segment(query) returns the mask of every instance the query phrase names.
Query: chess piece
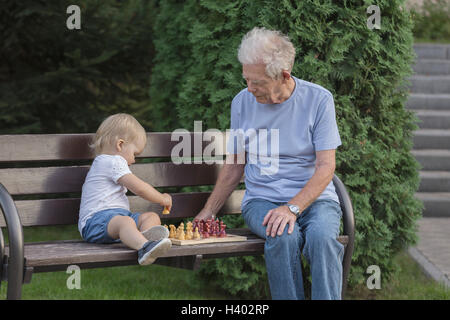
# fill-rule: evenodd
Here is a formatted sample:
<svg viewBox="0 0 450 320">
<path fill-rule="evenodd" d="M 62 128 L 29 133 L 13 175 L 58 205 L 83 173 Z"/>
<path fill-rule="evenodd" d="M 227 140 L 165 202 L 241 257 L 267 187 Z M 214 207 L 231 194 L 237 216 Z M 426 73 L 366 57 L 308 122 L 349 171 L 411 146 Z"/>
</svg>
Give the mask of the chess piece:
<svg viewBox="0 0 450 320">
<path fill-rule="evenodd" d="M 193 238 L 194 240 L 198 240 L 201 239 L 201 238 L 198 227 L 195 227 L 195 230 L 193 234 Z"/>
<path fill-rule="evenodd" d="M 172 223 L 170 226 L 169 224 L 169 238 L 176 238 L 176 234 L 175 227 Z"/>
<path fill-rule="evenodd" d="M 165 214 L 170 214 L 170 212 L 167 206 L 164 206 L 164 208 L 162 212 L 162 214 L 167 215 Z"/>
<path fill-rule="evenodd" d="M 203 235 L 204 239 L 206 237 L 210 237 L 211 235 L 211 224 L 212 220 L 211 219 L 207 219 L 205 223 L 204 222 L 203 231 Z M 209 236 L 204 236 L 207 234 Z"/>
<path fill-rule="evenodd" d="M 176 239 L 183 240 L 185 240 L 185 231 L 184 224 L 185 223 L 181 222 L 178 227 L 176 231 Z"/>
<path fill-rule="evenodd" d="M 220 224 L 219 238 L 220 237 L 227 237 L 226 230 L 225 232 L 226 226 L 222 221 Z"/>
<path fill-rule="evenodd" d="M 179 240 L 186 240 L 185 236 L 185 232 L 184 229 L 180 229 L 180 231 L 177 238 Z"/>
<path fill-rule="evenodd" d="M 196 227 L 199 227 L 199 219 L 194 219 L 192 223 L 193 223 L 193 229 L 191 230 L 195 230 Z"/>
<path fill-rule="evenodd" d="M 186 240 L 191 240 L 193 238 L 192 223 L 190 222 L 187 223 L 186 232 L 186 237 L 185 235 Z"/>
</svg>

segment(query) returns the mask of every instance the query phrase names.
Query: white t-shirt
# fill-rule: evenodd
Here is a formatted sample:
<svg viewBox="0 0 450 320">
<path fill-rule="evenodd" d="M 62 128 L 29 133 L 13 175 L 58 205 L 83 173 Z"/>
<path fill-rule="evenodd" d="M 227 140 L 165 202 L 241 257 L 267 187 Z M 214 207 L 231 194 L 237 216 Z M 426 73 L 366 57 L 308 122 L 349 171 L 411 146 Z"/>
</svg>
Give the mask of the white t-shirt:
<svg viewBox="0 0 450 320">
<path fill-rule="evenodd" d="M 128 189 L 118 183 L 118 179 L 127 174 L 131 173 L 126 160 L 121 155 L 110 155 L 102 154 L 95 158 L 87 175 L 82 188 L 81 202 L 80 207 L 78 227 L 80 234 L 88 219 L 97 212 L 102 210 L 114 208 L 122 208 L 130 211 L 128 199 L 126 195 Z"/>
</svg>

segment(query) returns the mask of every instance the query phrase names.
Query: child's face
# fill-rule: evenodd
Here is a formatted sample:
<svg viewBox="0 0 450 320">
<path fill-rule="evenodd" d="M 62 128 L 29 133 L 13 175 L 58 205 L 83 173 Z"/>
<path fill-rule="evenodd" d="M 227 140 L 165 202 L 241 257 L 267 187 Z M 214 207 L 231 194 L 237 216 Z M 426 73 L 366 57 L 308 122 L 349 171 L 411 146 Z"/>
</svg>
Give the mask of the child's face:
<svg viewBox="0 0 450 320">
<path fill-rule="evenodd" d="M 138 140 L 140 141 L 132 142 L 134 143 L 123 141 L 125 140 L 119 140 L 117 150 L 118 148 L 118 152 L 117 154 L 122 156 L 122 157 L 126 159 L 128 165 L 135 163 L 135 156 L 138 155 L 144 150 L 145 146 L 145 142 L 140 139 Z"/>
</svg>

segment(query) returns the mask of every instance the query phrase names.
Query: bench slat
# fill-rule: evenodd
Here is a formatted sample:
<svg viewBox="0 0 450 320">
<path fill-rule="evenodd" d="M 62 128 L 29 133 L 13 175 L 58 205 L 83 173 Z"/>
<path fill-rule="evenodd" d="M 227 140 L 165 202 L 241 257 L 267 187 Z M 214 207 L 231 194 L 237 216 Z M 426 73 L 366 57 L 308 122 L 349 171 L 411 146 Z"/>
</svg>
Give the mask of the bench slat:
<svg viewBox="0 0 450 320">
<path fill-rule="evenodd" d="M 0 162 L 27 161 L 70 160 L 81 160 L 92 159 L 94 156 L 88 146 L 94 134 L 90 133 L 84 134 L 44 134 L 4 135 L 0 135 L 0 144 L 5 152 L 0 152 Z M 184 134 L 175 141 L 171 141 L 172 133 L 159 132 L 157 133 L 147 133 L 147 144 L 145 149 L 137 158 L 171 157 L 172 148 L 181 142 L 190 140 L 191 154 L 194 155 L 194 135 L 192 132 Z M 216 155 L 224 155 L 223 141 L 216 144 Z M 202 146 L 202 150 L 212 142 L 208 141 L 203 141 L 200 134 L 200 139 Z"/>
<path fill-rule="evenodd" d="M 128 248 L 122 244 L 92 244 L 77 240 L 68 240 L 64 241 L 29 243 L 25 244 L 25 250 L 26 266 L 34 268 L 33 272 L 41 272 L 61 270 L 66 270 L 67 266 L 74 264 L 84 267 L 92 267 L 97 264 L 103 266 L 108 266 L 132 264 L 137 264 L 137 251 Z M 264 240 L 251 233 L 248 229 L 240 228 L 242 229 L 231 229 L 227 232 L 234 234 L 238 234 L 247 236 L 247 241 L 203 244 L 188 246 L 179 246 L 173 245 L 171 249 L 162 257 L 172 257 L 189 256 L 201 254 L 205 259 L 212 258 L 246 254 L 263 254 L 264 250 Z M 348 237 L 344 236 L 339 236 L 338 241 L 345 245 L 348 241 Z"/>
<path fill-rule="evenodd" d="M 90 166 L 70 166 L 68 167 L 50 167 L 28 168 L 20 168 L 0 169 L 0 183 L 2 183 L 11 195 L 24 195 L 35 194 L 58 193 L 80 192 Z M 181 164 L 177 165 L 170 162 L 163 162 L 159 163 L 149 163 L 135 164 L 130 167 L 131 171 L 140 178 L 155 187 L 189 186 L 210 185 L 214 185 L 219 171 L 222 166 L 221 164 Z"/>
<path fill-rule="evenodd" d="M 87 265 L 91 265 L 97 263 L 114 265 L 118 262 L 120 265 L 127 264 L 137 264 L 137 251 L 128 248 L 122 244 L 92 244 L 77 240 L 60 241 L 37 243 L 29 243 L 25 244 L 25 250 L 26 266 L 34 268 L 33 272 L 44 272 L 47 270 L 56 271 L 55 267 L 60 266 L 64 270 L 68 265 L 75 264 L 80 266 Z M 173 246 L 163 257 L 172 257 L 187 256 L 201 254 L 203 255 L 239 252 L 247 252 L 257 254 L 263 253 L 264 240 L 252 235 L 247 232 L 248 240 L 243 242 L 231 242 L 206 244 L 202 244 L 191 246 Z"/>
<path fill-rule="evenodd" d="M 78 218 L 80 198 L 68 198 L 66 199 L 17 200 L 15 203 L 23 226 L 37 226 L 54 225 L 77 224 Z M 170 215 L 161 215 L 162 207 L 158 204 L 151 203 L 137 196 L 129 196 L 130 207 L 132 212 L 140 212 L 153 211 L 158 213 L 163 218 L 180 218 L 193 217 L 202 209 L 211 192 L 192 192 L 190 193 L 178 193 L 172 194 L 173 200 L 173 209 Z M 221 210 L 219 214 L 235 214 L 240 213 L 240 207 L 244 194 L 245 190 L 236 190 L 230 196 Z M 0 227 L 7 226 L 2 215 L 0 215 Z"/>
</svg>

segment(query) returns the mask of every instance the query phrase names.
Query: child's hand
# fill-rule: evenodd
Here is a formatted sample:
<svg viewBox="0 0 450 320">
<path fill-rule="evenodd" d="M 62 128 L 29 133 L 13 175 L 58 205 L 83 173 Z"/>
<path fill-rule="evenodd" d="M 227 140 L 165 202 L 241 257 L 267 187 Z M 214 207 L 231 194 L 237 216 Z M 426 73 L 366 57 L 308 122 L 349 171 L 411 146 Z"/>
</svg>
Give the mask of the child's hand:
<svg viewBox="0 0 450 320">
<path fill-rule="evenodd" d="M 161 195 L 163 196 L 163 200 L 161 204 L 161 205 L 165 207 L 170 211 L 172 206 L 172 198 L 169 194 L 165 193 Z"/>
</svg>

